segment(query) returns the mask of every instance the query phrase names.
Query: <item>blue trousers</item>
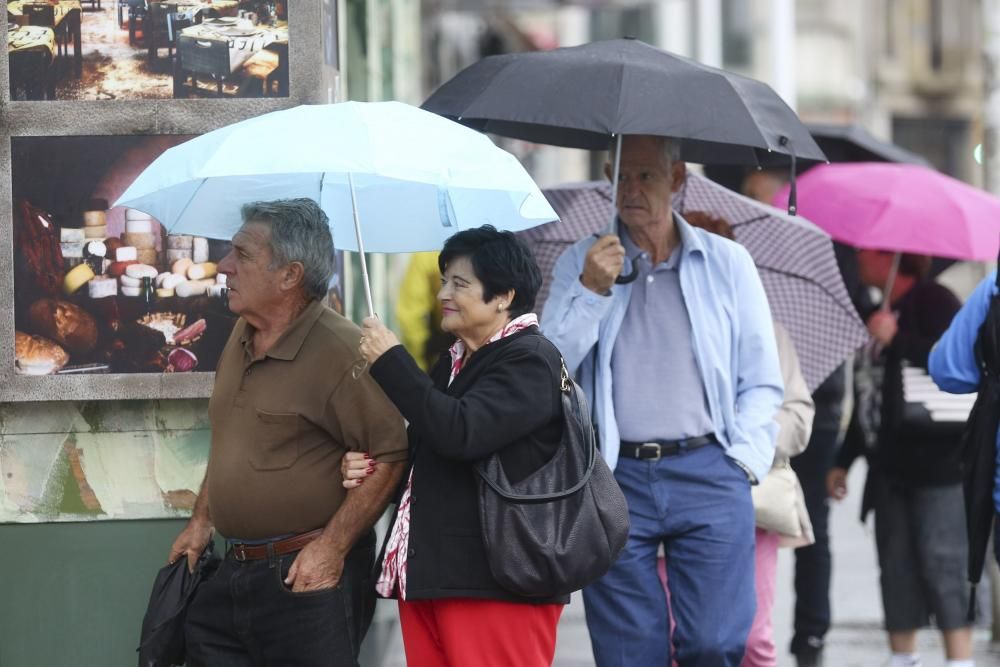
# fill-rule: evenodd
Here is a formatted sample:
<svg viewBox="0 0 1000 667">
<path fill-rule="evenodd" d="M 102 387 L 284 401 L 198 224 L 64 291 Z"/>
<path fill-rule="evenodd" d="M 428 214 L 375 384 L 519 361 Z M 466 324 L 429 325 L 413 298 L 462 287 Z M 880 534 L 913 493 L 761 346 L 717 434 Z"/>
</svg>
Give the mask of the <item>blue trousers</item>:
<svg viewBox="0 0 1000 667">
<path fill-rule="evenodd" d="M 754 517 L 749 482 L 744 471 L 716 445 L 711 445 L 655 461 L 620 458 L 615 473 L 629 505 L 631 530 L 626 547 L 607 575 L 583 591 L 586 617 L 597 667 L 668 667 L 672 657 L 682 667 L 737 667 L 742 659 L 756 608 L 754 577 Z M 667 600 L 657 574 L 657 548 L 662 542 L 665 548 L 672 612 L 676 623 L 671 646 Z"/>
</svg>

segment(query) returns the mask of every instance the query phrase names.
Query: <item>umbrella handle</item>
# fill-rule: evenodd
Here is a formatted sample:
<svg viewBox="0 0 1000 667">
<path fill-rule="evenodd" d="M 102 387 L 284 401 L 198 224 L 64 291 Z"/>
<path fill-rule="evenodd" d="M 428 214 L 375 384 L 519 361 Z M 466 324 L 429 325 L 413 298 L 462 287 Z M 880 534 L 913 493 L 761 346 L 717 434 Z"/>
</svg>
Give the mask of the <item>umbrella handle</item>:
<svg viewBox="0 0 1000 667">
<path fill-rule="evenodd" d="M 359 211 L 352 174 L 348 172 L 348 178 L 351 196 L 354 223 L 362 273 L 363 283 L 368 311 L 370 317 L 375 317 L 371 287 L 364 248 L 361 228 Z"/>
<path fill-rule="evenodd" d="M 613 170 L 611 201 L 611 220 L 609 225 L 608 234 L 617 234 L 617 200 L 620 175 L 620 161 L 623 137 L 619 132 L 616 139 Z M 638 276 L 638 267 L 634 263 L 631 273 L 619 275 L 615 280 L 616 284 L 628 284 L 634 281 Z"/>
<path fill-rule="evenodd" d="M 797 182 L 796 184 L 797 169 L 796 165 L 797 159 L 789 138 L 783 135 L 779 139 L 779 144 L 783 146 L 789 145 L 790 154 L 790 169 L 788 206 L 787 211 L 790 216 L 796 216 L 797 212 Z"/>
<path fill-rule="evenodd" d="M 901 259 L 901 253 L 898 252 L 894 254 L 893 260 L 884 290 L 883 299 L 880 308 L 883 312 L 888 312 L 891 308 L 891 294 L 898 275 Z"/>
<path fill-rule="evenodd" d="M 633 264 L 633 269 L 628 275 L 624 274 L 620 275 L 615 279 L 615 283 L 620 285 L 627 284 L 634 282 L 638 278 L 639 272 L 638 267 Z"/>
<path fill-rule="evenodd" d="M 616 234 L 617 208 L 617 202 L 620 174 L 620 161 L 622 145 L 622 134 L 617 135 L 613 165 L 612 180 L 611 203 L 611 218 L 608 230 L 608 234 Z"/>
</svg>

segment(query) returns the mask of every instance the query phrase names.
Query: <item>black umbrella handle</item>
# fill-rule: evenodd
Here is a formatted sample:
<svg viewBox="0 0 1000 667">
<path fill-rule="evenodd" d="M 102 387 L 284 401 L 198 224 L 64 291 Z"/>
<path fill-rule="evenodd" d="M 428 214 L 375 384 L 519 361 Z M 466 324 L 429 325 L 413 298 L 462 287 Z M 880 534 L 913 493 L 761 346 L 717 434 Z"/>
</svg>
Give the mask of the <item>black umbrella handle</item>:
<svg viewBox="0 0 1000 667">
<path fill-rule="evenodd" d="M 629 284 L 633 282 L 637 279 L 639 274 L 639 270 L 637 266 L 633 262 L 633 267 L 631 272 L 627 274 L 621 274 L 615 279 L 615 283 L 620 285 Z"/>
</svg>

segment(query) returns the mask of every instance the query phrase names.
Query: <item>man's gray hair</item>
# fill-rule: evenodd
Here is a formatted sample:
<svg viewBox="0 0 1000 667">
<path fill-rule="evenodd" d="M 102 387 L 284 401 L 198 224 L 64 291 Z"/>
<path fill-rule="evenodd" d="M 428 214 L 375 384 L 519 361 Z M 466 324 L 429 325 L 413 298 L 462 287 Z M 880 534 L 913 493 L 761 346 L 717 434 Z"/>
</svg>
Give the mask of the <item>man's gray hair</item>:
<svg viewBox="0 0 1000 667">
<path fill-rule="evenodd" d="M 680 160 L 680 141 L 667 137 L 662 137 L 651 135 L 660 142 L 662 149 L 662 159 L 665 167 L 668 169 L 676 162 Z M 609 162 L 613 165 L 618 137 L 611 138 L 608 150 L 609 152 Z"/>
<path fill-rule="evenodd" d="M 335 250 L 327 216 L 313 199 L 306 198 L 247 203 L 241 207 L 242 223 L 261 223 L 269 226 L 272 261 L 269 269 L 273 270 L 294 262 L 300 262 L 303 267 L 303 287 L 310 297 L 321 300 L 326 297 L 329 284 L 336 267 Z"/>
</svg>

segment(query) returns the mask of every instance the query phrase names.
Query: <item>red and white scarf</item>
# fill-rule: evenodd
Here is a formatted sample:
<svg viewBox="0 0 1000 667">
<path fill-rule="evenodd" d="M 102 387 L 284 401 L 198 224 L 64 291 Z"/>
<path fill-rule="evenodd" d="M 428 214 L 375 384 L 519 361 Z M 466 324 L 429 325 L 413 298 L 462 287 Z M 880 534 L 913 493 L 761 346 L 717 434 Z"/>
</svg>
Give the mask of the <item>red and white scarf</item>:
<svg viewBox="0 0 1000 667">
<path fill-rule="evenodd" d="M 399 504 L 395 523 L 392 532 L 389 536 L 381 573 L 376 586 L 377 592 L 384 597 L 391 597 L 394 588 L 398 588 L 400 600 L 406 600 L 406 588 L 407 556 L 410 526 L 410 516 L 413 469 L 411 469 L 405 489 Z M 487 341 L 487 345 L 532 326 L 538 326 L 538 317 L 533 313 L 528 313 L 512 320 Z M 451 361 L 451 369 L 448 385 L 452 383 L 464 366 L 466 349 L 465 344 L 458 339 L 449 350 Z"/>
</svg>

